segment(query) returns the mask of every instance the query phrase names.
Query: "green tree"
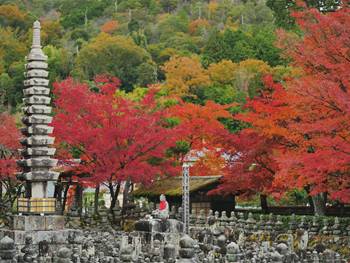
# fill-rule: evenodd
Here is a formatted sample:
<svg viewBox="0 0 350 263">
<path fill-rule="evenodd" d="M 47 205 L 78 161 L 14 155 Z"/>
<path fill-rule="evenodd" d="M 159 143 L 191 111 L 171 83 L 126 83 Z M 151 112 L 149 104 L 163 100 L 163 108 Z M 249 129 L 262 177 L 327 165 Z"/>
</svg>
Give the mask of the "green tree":
<svg viewBox="0 0 350 263">
<path fill-rule="evenodd" d="M 155 75 L 156 68 L 149 54 L 146 50 L 136 45 L 131 38 L 120 36 L 112 36 L 105 33 L 101 33 L 90 42 L 83 46 L 77 57 L 76 62 L 75 74 L 84 79 L 92 79 L 95 75 L 102 74 L 109 74 L 117 76 L 122 80 L 122 88 L 129 91 L 136 85 L 146 84 L 146 75 L 153 76 Z M 154 82 L 155 78 L 150 76 L 149 79 L 150 83 Z"/>
<path fill-rule="evenodd" d="M 209 64 L 218 62 L 224 59 L 230 60 L 234 62 L 239 62 L 246 59 L 256 57 L 256 51 L 252 45 L 253 39 L 252 37 L 241 30 L 234 31 L 230 29 L 226 29 L 224 32 L 214 31 L 211 34 L 209 39 L 204 48 L 203 55 L 203 60 L 204 64 Z"/>
<path fill-rule="evenodd" d="M 6 105 L 8 110 L 10 108 L 11 110 L 11 106 L 9 103 L 8 96 L 10 91 L 14 84 L 13 81 L 10 76 L 6 73 L 2 73 L 0 76 L 0 112 L 2 112 L 6 110 Z"/>
<path fill-rule="evenodd" d="M 296 29 L 295 19 L 291 15 L 291 11 L 296 8 L 296 0 L 267 0 L 266 5 L 273 11 L 275 19 L 275 24 L 280 27 L 287 29 Z M 313 7 L 317 8 L 321 11 L 325 12 L 334 11 L 341 4 L 341 0 L 304 0 L 308 7 Z"/>
<path fill-rule="evenodd" d="M 73 1 L 69 0 L 63 0 L 59 6 L 59 10 L 62 14 L 61 19 L 61 24 L 66 28 L 74 28 L 86 24 L 88 20 L 98 17 L 102 15 L 105 9 L 109 4 L 109 0 L 102 0 L 98 1 L 92 0 L 77 0 Z"/>
<path fill-rule="evenodd" d="M 48 45 L 43 48 L 44 53 L 48 56 L 49 76 L 51 85 L 54 81 L 58 81 L 66 78 L 69 76 L 71 69 L 72 62 L 70 58 L 71 57 L 66 49 L 61 48 L 57 48 L 51 45 Z"/>
</svg>

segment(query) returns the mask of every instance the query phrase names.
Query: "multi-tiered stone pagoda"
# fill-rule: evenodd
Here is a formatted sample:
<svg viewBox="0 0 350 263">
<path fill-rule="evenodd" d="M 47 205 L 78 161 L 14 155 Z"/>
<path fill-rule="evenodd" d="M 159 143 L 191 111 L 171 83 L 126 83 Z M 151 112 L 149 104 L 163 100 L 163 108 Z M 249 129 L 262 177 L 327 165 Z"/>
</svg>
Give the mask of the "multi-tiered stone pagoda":
<svg viewBox="0 0 350 263">
<path fill-rule="evenodd" d="M 49 196 L 48 182 L 55 182 L 59 174 L 51 170 L 57 164 L 57 160 L 53 158 L 56 149 L 52 147 L 54 139 L 51 135 L 54 129 L 48 125 L 52 122 L 50 102 L 51 102 L 48 75 L 48 71 L 47 56 L 45 56 L 41 48 L 40 37 L 40 23 L 36 20 L 33 27 L 33 43 L 29 54 L 27 58 L 24 86 L 24 105 L 23 109 L 24 113 L 23 122 L 26 126 L 22 131 L 24 137 L 21 142 L 24 147 L 22 151 L 23 158 L 17 162 L 22 167 L 22 171 L 17 177 L 25 182 L 26 189 L 24 197 L 18 198 L 18 213 L 11 215 L 11 219 L 5 228 L 0 229 L 0 239 L 6 236 L 10 236 L 18 247 L 25 245 L 26 237 L 30 236 L 35 244 L 45 241 L 51 246 L 66 244 L 69 236 L 74 235 L 79 235 L 80 231 L 65 228 L 65 220 L 64 216 L 56 214 L 56 200 L 53 196 Z"/>
<path fill-rule="evenodd" d="M 59 174 L 50 170 L 57 165 L 57 160 L 52 158 L 55 153 L 55 148 L 50 147 L 54 142 L 54 137 L 50 136 L 53 131 L 53 127 L 48 126 L 52 122 L 50 102 L 51 102 L 49 87 L 47 57 L 43 52 L 41 48 L 40 33 L 40 21 L 35 21 L 33 28 L 33 43 L 29 54 L 27 58 L 24 86 L 24 98 L 23 100 L 25 105 L 23 109 L 25 115 L 22 120 L 27 127 L 21 130 L 25 137 L 21 142 L 25 148 L 22 151 L 23 159 L 17 162 L 23 168 L 21 173 L 18 177 L 26 182 L 26 193 L 24 198 L 19 198 L 18 205 L 18 212 L 30 214 L 44 214 L 55 213 L 55 209 L 56 203 L 54 198 L 48 196 L 48 182 L 57 180 Z"/>
</svg>

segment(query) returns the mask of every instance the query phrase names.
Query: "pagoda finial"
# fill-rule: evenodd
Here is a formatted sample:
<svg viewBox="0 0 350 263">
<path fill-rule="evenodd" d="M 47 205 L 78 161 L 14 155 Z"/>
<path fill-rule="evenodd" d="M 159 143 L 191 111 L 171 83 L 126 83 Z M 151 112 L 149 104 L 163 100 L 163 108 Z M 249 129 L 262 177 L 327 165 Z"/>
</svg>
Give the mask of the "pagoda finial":
<svg viewBox="0 0 350 263">
<path fill-rule="evenodd" d="M 41 48 L 40 30 L 41 28 L 40 23 L 37 19 L 33 24 L 33 39 L 32 48 Z"/>
</svg>

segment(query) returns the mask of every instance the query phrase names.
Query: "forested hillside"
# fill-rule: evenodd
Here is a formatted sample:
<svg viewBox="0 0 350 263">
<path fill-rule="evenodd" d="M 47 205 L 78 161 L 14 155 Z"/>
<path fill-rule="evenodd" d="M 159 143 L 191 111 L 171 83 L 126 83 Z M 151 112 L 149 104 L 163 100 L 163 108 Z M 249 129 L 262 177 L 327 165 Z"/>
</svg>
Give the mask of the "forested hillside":
<svg viewBox="0 0 350 263">
<path fill-rule="evenodd" d="M 277 25 L 297 31 L 294 22 L 285 8 L 293 1 L 234 0 L 202 1 L 169 0 L 53 0 L 7 1 L 1 0 L 0 12 L 0 111 L 8 110 L 13 112 L 19 109 L 22 88 L 24 59 L 29 47 L 32 21 L 39 19 L 42 23 L 44 52 L 49 56 L 50 74 L 51 83 L 72 76 L 85 81 L 100 73 L 109 73 L 120 78 L 122 82 L 122 89 L 130 91 L 137 87 L 142 87 L 159 82 L 165 82 L 172 86 L 174 78 L 179 77 L 185 81 L 177 85 L 172 92 L 187 92 L 194 93 L 200 101 L 212 99 L 220 103 L 227 103 L 243 99 L 247 93 L 253 97 L 259 85 L 261 75 L 268 72 L 280 77 L 291 73 L 291 69 L 287 67 L 288 59 L 281 57 L 279 49 L 274 46 L 276 38 L 275 32 Z M 323 8 L 319 1 L 310 1 L 310 4 Z M 332 8 L 332 4 L 327 1 L 327 9 Z M 174 69 L 178 63 L 180 68 Z"/>
</svg>

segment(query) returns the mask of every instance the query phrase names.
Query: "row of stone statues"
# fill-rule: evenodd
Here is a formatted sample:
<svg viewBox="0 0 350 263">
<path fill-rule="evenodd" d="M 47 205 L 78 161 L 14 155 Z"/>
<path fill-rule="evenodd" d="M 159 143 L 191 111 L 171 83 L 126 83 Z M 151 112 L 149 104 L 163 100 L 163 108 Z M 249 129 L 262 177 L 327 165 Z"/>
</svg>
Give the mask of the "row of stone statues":
<svg viewBox="0 0 350 263">
<path fill-rule="evenodd" d="M 220 213 L 211 210 L 206 214 L 204 210 L 200 210 L 199 214 L 191 214 L 189 223 L 193 226 L 208 226 L 214 224 L 226 225 L 244 230 L 249 232 L 260 231 L 273 231 L 278 233 L 287 231 L 306 230 L 312 235 L 329 235 L 350 236 L 350 224 L 345 220 L 340 219 L 337 217 L 333 218 L 320 218 L 316 216 L 284 216 L 269 214 L 270 215 L 231 212 L 229 217 L 224 210 Z M 99 208 L 99 215 L 94 214 L 93 209 L 88 209 L 80 216 L 72 213 L 68 213 L 67 218 L 67 227 L 74 228 L 98 228 L 102 230 L 107 230 L 110 228 L 117 230 L 121 230 L 122 214 L 122 209 L 118 204 L 112 212 L 103 205 Z M 140 203 L 134 205 L 123 218 L 136 220 L 144 217 L 148 214 L 154 213 L 154 203 L 145 204 Z M 171 210 L 167 209 L 165 218 L 167 217 L 181 221 L 182 212 L 181 207 L 177 209 L 173 206 Z"/>
<path fill-rule="evenodd" d="M 10 237 L 4 237 L 0 242 L 0 262 L 5 263 L 86 263 L 103 263 L 134 262 L 143 263 L 147 262 L 168 263 L 184 263 L 195 262 L 200 263 L 204 262 L 213 263 L 246 263 L 263 262 L 290 263 L 303 262 L 318 263 L 322 262 L 326 263 L 343 263 L 348 262 L 337 253 L 328 249 L 316 248 L 312 250 L 307 249 L 303 250 L 295 251 L 284 242 L 275 243 L 263 242 L 248 242 L 240 243 L 240 240 L 231 240 L 223 233 L 207 232 L 198 239 L 185 235 L 179 240 L 178 244 L 165 243 L 160 240 L 155 240 L 150 248 L 144 243 L 137 233 L 115 235 L 115 233 L 110 233 L 92 232 L 86 231 L 81 238 L 71 238 L 69 244 L 56 249 L 43 242 L 38 246 L 34 245 L 30 237 L 26 237 L 26 243 L 19 253 L 17 251 L 14 242 Z"/>
</svg>

